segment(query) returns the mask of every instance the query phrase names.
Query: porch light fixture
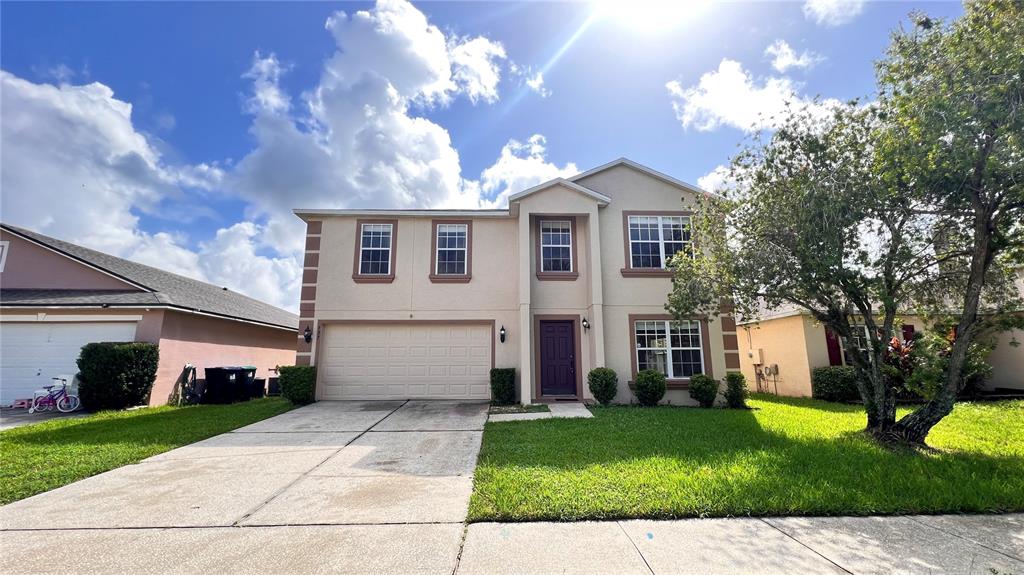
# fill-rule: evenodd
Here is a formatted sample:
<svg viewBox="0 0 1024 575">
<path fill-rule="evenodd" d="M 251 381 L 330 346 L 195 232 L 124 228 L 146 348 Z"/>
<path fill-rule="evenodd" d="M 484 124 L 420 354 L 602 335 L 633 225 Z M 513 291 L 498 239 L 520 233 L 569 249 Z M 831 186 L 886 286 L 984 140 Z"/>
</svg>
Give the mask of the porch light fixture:
<svg viewBox="0 0 1024 575">
<path fill-rule="evenodd" d="M 303 335 L 304 340 L 306 343 L 310 343 L 312 339 L 312 333 L 311 329 L 308 325 L 304 330 Z"/>
<path fill-rule="evenodd" d="M 582 322 L 582 327 L 586 330 L 590 330 L 590 325 L 589 321 L 585 318 L 583 318 L 581 324 Z"/>
<path fill-rule="evenodd" d="M 502 325 L 499 331 L 499 338 L 501 343 L 504 343 L 506 340 L 506 332 L 507 334 L 505 327 Z"/>
</svg>

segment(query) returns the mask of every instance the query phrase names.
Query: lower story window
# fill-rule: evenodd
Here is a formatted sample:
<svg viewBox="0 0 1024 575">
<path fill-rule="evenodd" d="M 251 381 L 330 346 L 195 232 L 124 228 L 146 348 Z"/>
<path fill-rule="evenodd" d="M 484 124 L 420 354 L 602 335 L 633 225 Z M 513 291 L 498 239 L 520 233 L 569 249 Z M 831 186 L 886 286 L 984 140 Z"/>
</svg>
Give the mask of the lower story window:
<svg viewBox="0 0 1024 575">
<path fill-rule="evenodd" d="M 634 335 L 638 371 L 649 369 L 659 371 L 671 379 L 689 378 L 693 375 L 704 373 L 703 356 L 700 323 L 694 320 L 679 321 L 641 320 L 634 323 Z"/>
<path fill-rule="evenodd" d="M 870 339 L 867 326 L 860 323 L 860 325 L 852 325 L 852 334 L 851 339 L 854 345 L 866 359 L 870 359 L 869 348 L 870 350 Z M 844 341 L 842 347 L 844 364 L 852 366 L 854 362 L 850 356 Z"/>
</svg>

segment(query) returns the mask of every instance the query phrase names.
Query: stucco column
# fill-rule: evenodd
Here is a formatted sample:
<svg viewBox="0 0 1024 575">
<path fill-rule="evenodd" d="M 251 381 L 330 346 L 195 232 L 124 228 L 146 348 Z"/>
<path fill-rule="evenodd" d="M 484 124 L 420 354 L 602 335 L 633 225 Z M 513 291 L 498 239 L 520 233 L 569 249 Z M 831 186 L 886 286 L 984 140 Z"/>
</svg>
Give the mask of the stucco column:
<svg viewBox="0 0 1024 575">
<path fill-rule="evenodd" d="M 588 223 L 589 239 L 590 290 L 592 312 L 589 321 L 591 325 L 590 335 L 593 340 L 593 364 L 598 367 L 605 367 L 605 357 L 603 307 L 603 277 L 600 238 L 601 238 L 598 209 L 596 205 L 590 210 Z"/>
<path fill-rule="evenodd" d="M 525 405 L 532 403 L 532 359 L 533 341 L 531 331 L 531 256 L 532 252 L 530 242 L 530 213 L 526 210 L 520 209 L 518 225 L 519 303 L 519 345 L 520 355 L 519 366 L 521 403 Z"/>
</svg>

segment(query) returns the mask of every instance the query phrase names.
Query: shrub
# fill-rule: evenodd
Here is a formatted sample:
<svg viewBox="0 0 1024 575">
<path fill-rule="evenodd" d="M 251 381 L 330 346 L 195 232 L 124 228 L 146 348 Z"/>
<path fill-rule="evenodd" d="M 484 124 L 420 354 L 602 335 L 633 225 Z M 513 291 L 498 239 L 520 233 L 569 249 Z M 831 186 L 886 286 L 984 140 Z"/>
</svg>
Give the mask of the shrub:
<svg viewBox="0 0 1024 575">
<path fill-rule="evenodd" d="M 279 366 L 278 370 L 279 376 L 278 380 L 281 391 L 281 395 L 296 405 L 305 405 L 315 402 L 316 369 L 314 366 Z"/>
<path fill-rule="evenodd" d="M 830 366 L 815 368 L 812 372 L 812 397 L 826 401 L 839 402 L 852 401 L 861 399 L 857 385 L 857 374 L 855 368 L 851 366 Z"/>
<path fill-rule="evenodd" d="M 717 397 L 720 384 L 718 381 L 704 374 L 697 374 L 692 376 L 689 385 L 689 393 L 691 397 L 698 402 L 701 407 L 712 407 Z"/>
<path fill-rule="evenodd" d="M 664 397 L 666 390 L 665 375 L 658 371 L 649 369 L 638 372 L 636 379 L 634 392 L 639 403 L 644 406 L 654 406 Z"/>
<path fill-rule="evenodd" d="M 515 403 L 516 392 L 515 385 L 515 368 L 492 368 L 490 371 L 490 381 L 492 401 L 495 405 L 509 405 Z"/>
<path fill-rule="evenodd" d="M 87 343 L 81 350 L 77 363 L 80 379 L 78 393 L 83 407 L 90 410 L 123 409 L 146 403 L 155 381 L 159 359 L 159 350 L 157 344 L 126 342 Z"/>
<path fill-rule="evenodd" d="M 744 374 L 737 372 L 728 372 L 725 379 L 726 383 L 725 398 L 727 407 L 737 409 L 742 409 L 747 407 L 745 401 L 748 394 Z"/>
<path fill-rule="evenodd" d="M 602 405 L 608 405 L 615 398 L 617 391 L 617 375 L 614 370 L 606 367 L 599 367 L 590 371 L 588 375 L 588 386 L 594 398 Z"/>
</svg>

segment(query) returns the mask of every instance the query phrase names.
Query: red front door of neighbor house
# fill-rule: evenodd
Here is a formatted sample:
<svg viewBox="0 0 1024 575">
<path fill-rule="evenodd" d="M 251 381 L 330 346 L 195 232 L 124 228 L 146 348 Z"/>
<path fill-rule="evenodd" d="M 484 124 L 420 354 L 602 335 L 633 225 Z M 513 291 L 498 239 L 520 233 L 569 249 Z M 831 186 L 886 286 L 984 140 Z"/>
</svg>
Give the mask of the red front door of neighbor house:
<svg viewBox="0 0 1024 575">
<path fill-rule="evenodd" d="M 570 320 L 543 320 L 539 322 L 540 371 L 540 387 L 542 396 L 576 396 L 576 351 L 574 331 L 574 323 Z"/>
</svg>

